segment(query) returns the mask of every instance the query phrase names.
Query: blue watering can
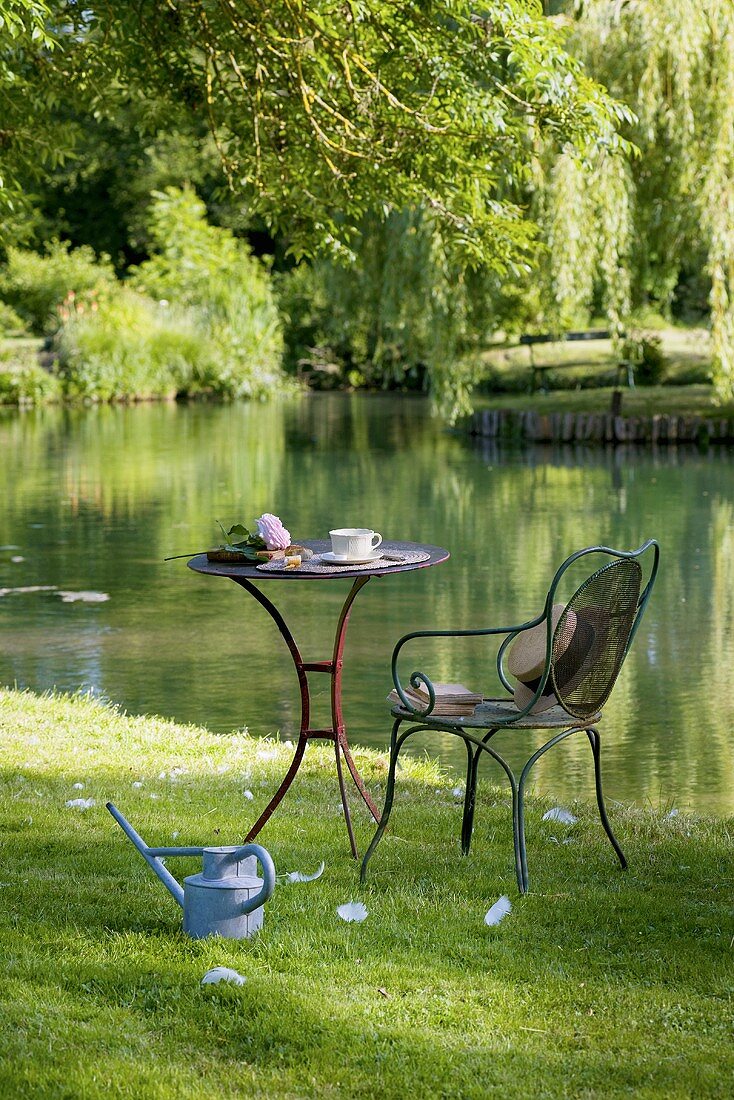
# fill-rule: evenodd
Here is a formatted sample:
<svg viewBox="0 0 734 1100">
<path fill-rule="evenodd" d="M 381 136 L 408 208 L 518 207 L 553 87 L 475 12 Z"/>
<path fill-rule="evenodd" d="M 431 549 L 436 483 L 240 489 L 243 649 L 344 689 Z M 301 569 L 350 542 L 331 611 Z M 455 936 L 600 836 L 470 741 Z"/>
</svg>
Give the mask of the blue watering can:
<svg viewBox="0 0 734 1100">
<path fill-rule="evenodd" d="M 247 939 L 262 927 L 265 902 L 272 896 L 276 880 L 274 864 L 268 852 L 259 845 L 211 847 L 149 847 L 112 803 L 106 803 L 107 809 L 149 865 L 183 910 L 183 930 L 194 939 L 217 935 L 230 939 Z M 183 888 L 163 864 L 163 856 L 203 856 L 203 872 L 185 878 Z M 256 867 L 258 860 L 262 868 L 263 878 L 256 877 Z"/>
</svg>

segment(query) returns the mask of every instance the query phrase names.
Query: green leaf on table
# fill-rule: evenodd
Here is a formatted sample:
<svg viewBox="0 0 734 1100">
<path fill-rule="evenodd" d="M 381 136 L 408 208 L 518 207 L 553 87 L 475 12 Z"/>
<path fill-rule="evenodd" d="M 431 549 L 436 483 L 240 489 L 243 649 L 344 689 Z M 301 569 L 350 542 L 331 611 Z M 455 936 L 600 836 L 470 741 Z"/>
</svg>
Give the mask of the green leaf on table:
<svg viewBox="0 0 734 1100">
<path fill-rule="evenodd" d="M 257 549 L 244 543 L 232 543 L 227 541 L 219 544 L 217 549 L 232 553 L 236 553 L 241 555 L 252 561 L 258 561 L 257 553 Z"/>
<path fill-rule="evenodd" d="M 231 542 L 240 542 L 247 543 L 251 537 L 248 529 L 241 524 L 235 524 L 227 531 L 227 535 L 230 539 Z"/>
<path fill-rule="evenodd" d="M 241 547 L 247 546 L 256 549 L 264 549 L 266 545 L 260 534 L 252 533 L 241 524 L 236 524 L 231 527 L 227 533 L 228 537 L 234 546 Z"/>
<path fill-rule="evenodd" d="M 251 534 L 248 529 L 241 524 L 235 524 L 227 531 L 219 520 L 217 521 L 225 540 L 220 548 L 230 551 L 242 552 L 255 561 L 256 556 L 255 551 L 265 549 L 265 542 L 259 534 Z"/>
</svg>

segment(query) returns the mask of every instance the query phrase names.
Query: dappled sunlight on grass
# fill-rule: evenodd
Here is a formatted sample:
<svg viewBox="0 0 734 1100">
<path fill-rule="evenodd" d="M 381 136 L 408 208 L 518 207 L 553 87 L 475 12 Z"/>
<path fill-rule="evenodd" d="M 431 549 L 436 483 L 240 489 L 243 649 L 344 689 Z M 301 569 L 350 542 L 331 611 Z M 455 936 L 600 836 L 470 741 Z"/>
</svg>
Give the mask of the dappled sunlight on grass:
<svg viewBox="0 0 734 1100">
<path fill-rule="evenodd" d="M 522 900 L 515 891 L 508 798 L 503 789 L 481 785 L 471 857 L 459 856 L 461 799 L 454 780 L 431 761 L 405 758 L 390 830 L 374 858 L 364 890 L 348 849 L 330 748 L 310 746 L 295 786 L 258 839 L 272 852 L 278 873 L 327 867 L 315 882 L 280 885 L 266 908 L 264 929 L 253 941 L 190 941 L 180 930 L 180 911 L 103 809 L 112 798 L 150 844 L 236 843 L 265 803 L 291 758 L 288 745 L 237 734 L 219 736 L 158 719 L 130 718 L 88 699 L 0 692 L 0 726 L 4 746 L 0 817 L 3 840 L 2 898 L 4 1095 L 201 1097 L 406 1096 L 568 1095 L 722 1096 L 734 1065 L 725 1003 L 732 977 L 729 915 L 732 881 L 732 823 L 612 807 L 613 822 L 630 861 L 630 872 L 620 873 L 592 806 L 574 802 L 575 825 L 540 820 L 549 802 L 529 805 L 528 838 L 532 893 Z M 357 753 L 359 766 L 379 803 L 385 786 L 385 757 L 365 750 Z M 198 984 L 211 966 L 231 966 L 248 979 L 242 987 Z M 482 923 L 487 908 L 503 893 L 511 895 L 512 912 L 494 929 Z M 345 924 L 335 916 L 338 904 L 363 900 L 369 915 L 362 924 Z M 369 817 L 352 798 L 358 842 L 362 850 L 373 833 Z M 191 874 L 198 861 L 170 860 L 170 870 Z M 74 795 L 96 800 L 88 811 L 65 806 Z"/>
</svg>

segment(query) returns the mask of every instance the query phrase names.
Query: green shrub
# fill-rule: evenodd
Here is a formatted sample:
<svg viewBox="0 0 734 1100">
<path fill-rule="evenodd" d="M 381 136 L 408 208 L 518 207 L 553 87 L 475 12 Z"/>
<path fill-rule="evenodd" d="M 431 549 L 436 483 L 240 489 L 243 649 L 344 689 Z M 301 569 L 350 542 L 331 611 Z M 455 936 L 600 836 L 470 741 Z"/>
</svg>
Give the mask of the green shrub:
<svg viewBox="0 0 734 1100">
<path fill-rule="evenodd" d="M 59 379 L 36 364 L 21 361 L 17 363 L 9 362 L 0 362 L 0 405 L 17 404 L 40 404 L 56 399 L 60 396 Z"/>
<path fill-rule="evenodd" d="M 97 258 L 87 245 L 71 251 L 69 243 L 56 240 L 50 243 L 45 255 L 16 248 L 9 248 L 7 262 L 0 274 L 0 298 L 14 309 L 19 317 L 37 334 L 47 334 L 56 331 L 64 319 L 63 314 L 74 303 L 81 308 L 90 306 L 114 283 L 114 273 L 108 257 Z"/>
<path fill-rule="evenodd" d="M 126 400 L 206 393 L 234 396 L 266 396 L 281 384 L 282 333 L 268 272 L 230 232 L 207 224 L 203 205 L 192 192 L 173 189 L 157 196 L 151 212 L 151 235 L 158 252 L 133 272 L 126 288 L 107 280 L 83 294 L 66 294 L 58 308 L 62 324 L 57 339 L 62 389 L 68 397 L 101 400 Z"/>
<path fill-rule="evenodd" d="M 156 193 L 150 216 L 150 233 L 156 249 L 156 254 L 133 272 L 132 283 L 151 297 L 185 310 L 210 348 L 208 377 L 199 381 L 212 391 L 232 396 L 265 396 L 280 384 L 283 342 L 279 316 L 268 271 L 263 264 L 254 258 L 245 242 L 234 237 L 231 231 L 208 225 L 204 205 L 192 191 L 168 188 L 165 193 Z"/>
<path fill-rule="evenodd" d="M 130 400 L 154 397 L 171 397 L 181 393 L 193 393 L 210 388 L 210 380 L 215 371 L 216 355 L 210 340 L 203 336 L 188 313 L 146 298 L 138 292 L 122 289 L 102 303 L 97 310 L 77 313 L 67 319 L 58 339 L 61 383 L 66 396 L 103 400 Z"/>
<path fill-rule="evenodd" d="M 338 351 L 331 345 L 333 333 L 328 333 L 325 322 L 329 309 L 329 302 L 322 285 L 310 264 L 302 262 L 291 270 L 277 274 L 274 279 L 278 304 L 284 327 L 284 366 L 290 374 L 300 374 L 303 368 L 310 370 L 314 359 L 341 365 L 341 375 L 347 374 L 342 353 L 348 349 L 344 346 Z M 345 271 L 344 279 L 349 277 Z"/>
<path fill-rule="evenodd" d="M 483 365 L 482 376 L 477 388 L 477 392 L 484 394 L 515 393 L 526 393 L 530 390 L 531 378 L 531 371 L 525 367 L 517 366 L 512 369 L 502 368 L 490 362 Z"/>
<path fill-rule="evenodd" d="M 710 385 L 712 381 L 712 369 L 711 360 L 682 366 L 677 366 L 674 370 L 668 369 L 660 384 L 667 386 Z"/>
<path fill-rule="evenodd" d="M 0 337 L 9 337 L 22 335 L 25 331 L 26 327 L 24 322 L 10 305 L 0 300 Z"/>
<path fill-rule="evenodd" d="M 624 358 L 632 362 L 634 366 L 636 382 L 643 385 L 656 385 L 660 383 L 665 373 L 668 361 L 662 349 L 662 340 L 660 336 L 654 333 L 632 331 L 624 342 L 623 349 Z"/>
</svg>

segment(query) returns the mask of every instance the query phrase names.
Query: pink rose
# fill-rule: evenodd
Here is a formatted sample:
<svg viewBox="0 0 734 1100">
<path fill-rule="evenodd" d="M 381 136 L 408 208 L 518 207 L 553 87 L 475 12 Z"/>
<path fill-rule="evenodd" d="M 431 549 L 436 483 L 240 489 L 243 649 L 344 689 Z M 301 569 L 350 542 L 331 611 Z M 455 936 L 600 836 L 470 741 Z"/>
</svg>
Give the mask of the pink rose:
<svg viewBox="0 0 734 1100">
<path fill-rule="evenodd" d="M 269 550 L 286 549 L 291 543 L 290 533 L 284 527 L 279 517 L 269 513 L 265 513 L 255 521 L 258 532 Z"/>
</svg>

